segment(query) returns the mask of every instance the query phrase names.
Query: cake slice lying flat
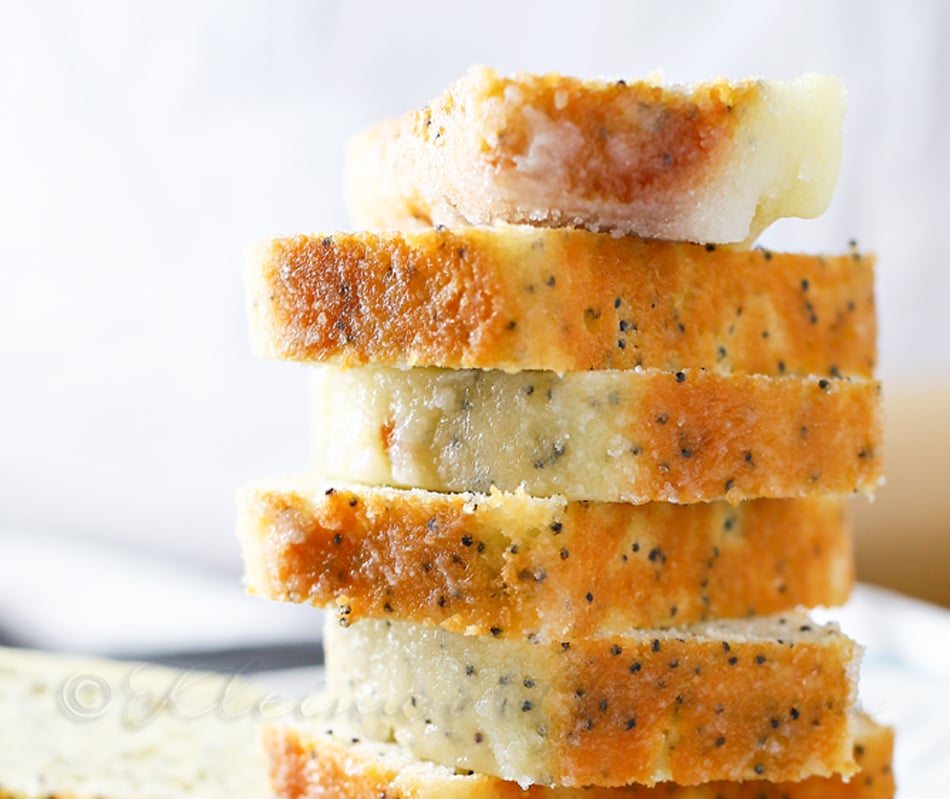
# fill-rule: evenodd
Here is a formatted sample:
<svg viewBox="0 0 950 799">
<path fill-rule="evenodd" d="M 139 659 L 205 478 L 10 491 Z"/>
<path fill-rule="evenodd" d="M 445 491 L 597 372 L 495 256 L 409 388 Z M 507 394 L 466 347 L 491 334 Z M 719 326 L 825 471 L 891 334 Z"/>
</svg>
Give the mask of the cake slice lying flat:
<svg viewBox="0 0 950 799">
<path fill-rule="evenodd" d="M 555 373 L 373 367 L 345 370 L 322 364 L 313 368 L 313 451 L 317 474 L 328 479 L 446 491 L 524 490 L 536 496 L 562 494 L 570 500 L 695 502 L 725 498 L 731 502 L 760 497 L 796 497 L 814 493 L 872 492 L 881 478 L 881 430 L 879 385 L 872 381 L 714 374 L 690 369 L 674 373 L 638 370 Z"/>
<path fill-rule="evenodd" d="M 873 258 L 856 253 L 824 257 L 717 248 L 610 236 L 585 231 L 505 227 L 301 236 L 267 242 L 248 253 L 247 284 L 252 341 L 259 355 L 305 361 L 334 361 L 346 365 L 376 364 L 559 371 L 645 367 L 672 371 L 689 368 L 774 375 L 871 376 L 876 358 Z"/>
<path fill-rule="evenodd" d="M 663 87 L 652 82 L 584 81 L 555 74 L 502 77 L 488 68 L 475 67 L 425 108 L 373 127 L 354 139 L 347 152 L 346 193 L 353 221 L 360 227 L 401 227 L 436 224 L 526 223 L 556 227 L 577 226 L 661 239 L 719 243 L 748 241 L 779 217 L 818 217 L 830 202 L 839 170 L 845 90 L 837 79 L 808 74 L 791 81 L 715 82 L 688 87 Z"/>
<path fill-rule="evenodd" d="M 811 776 L 850 775 L 855 770 L 850 713 L 855 699 L 860 649 L 833 626 L 820 627 L 795 614 L 688 626 L 672 630 L 641 630 L 552 643 L 454 634 L 437 627 L 368 619 L 343 628 L 330 619 L 325 630 L 328 692 L 374 740 L 388 740 L 391 735 L 416 757 L 529 785 L 609 786 L 670 780 L 687 785 L 719 780 L 799 780 Z"/>
<path fill-rule="evenodd" d="M 74 799 L 164 799 L 194 795 L 203 799 L 261 799 L 268 796 L 266 760 L 260 746 L 262 694 L 234 677 L 180 671 L 148 665 L 52 655 L 0 647 L 0 796 L 4 799 L 48 799 L 53 796 Z"/>
<path fill-rule="evenodd" d="M 862 714 L 856 714 L 854 728 L 854 756 L 860 771 L 847 783 L 839 777 L 813 777 L 797 782 L 717 782 L 687 787 L 666 783 L 652 787 L 633 785 L 614 788 L 575 788 L 532 786 L 525 792 L 515 783 L 480 774 L 463 772 L 414 758 L 405 748 L 393 743 L 375 743 L 338 727 L 269 727 L 265 732 L 265 745 L 270 755 L 272 788 L 276 799 L 313 799 L 330 796 L 340 799 L 378 799 L 382 797 L 412 797 L 416 799 L 849 799 L 891 799 L 896 791 L 892 769 L 893 733 L 890 728 L 878 725 Z"/>
<path fill-rule="evenodd" d="M 798 500 L 754 500 L 735 506 L 720 502 L 687 505 L 566 502 L 562 497 L 536 498 L 522 493 L 460 494 L 336 485 L 298 478 L 259 484 L 242 492 L 238 523 L 249 591 L 270 599 L 336 607 L 341 624 L 369 617 L 437 624 L 459 633 L 568 640 L 610 629 L 680 625 L 707 619 L 779 612 L 801 606 L 843 604 L 853 584 L 852 546 L 844 499 L 824 496 Z"/>
</svg>

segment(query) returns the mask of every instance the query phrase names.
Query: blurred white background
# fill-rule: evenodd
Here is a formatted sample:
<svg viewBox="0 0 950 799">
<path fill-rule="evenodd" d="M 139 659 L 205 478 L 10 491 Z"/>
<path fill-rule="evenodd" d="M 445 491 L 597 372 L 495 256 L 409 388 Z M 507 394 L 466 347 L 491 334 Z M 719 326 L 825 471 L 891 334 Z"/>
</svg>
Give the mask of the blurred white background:
<svg viewBox="0 0 950 799">
<path fill-rule="evenodd" d="M 423 105 L 474 62 L 498 67 L 630 79 L 662 67 L 669 81 L 752 76 L 789 77 L 808 70 L 841 75 L 850 93 L 843 168 L 835 201 L 822 220 L 782 222 L 762 239 L 769 247 L 801 250 L 844 250 L 850 237 L 879 254 L 882 376 L 893 385 L 950 377 L 946 183 L 950 173 L 950 5 L 938 0 L 899 2 L 497 2 L 219 2 L 4 2 L 0 11 L 0 528 L 122 543 L 171 561 L 207 566 L 232 580 L 241 571 L 233 528 L 234 489 L 257 476 L 300 469 L 306 462 L 305 370 L 300 366 L 254 361 L 247 345 L 241 277 L 243 247 L 268 235 L 345 228 L 341 194 L 341 154 L 345 138 L 365 124 Z"/>
</svg>

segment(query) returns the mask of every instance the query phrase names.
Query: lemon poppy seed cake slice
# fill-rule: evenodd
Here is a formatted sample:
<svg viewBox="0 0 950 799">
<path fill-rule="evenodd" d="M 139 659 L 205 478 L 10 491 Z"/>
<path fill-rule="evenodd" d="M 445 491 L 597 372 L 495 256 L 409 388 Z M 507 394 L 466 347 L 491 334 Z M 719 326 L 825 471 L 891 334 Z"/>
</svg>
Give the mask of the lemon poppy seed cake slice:
<svg viewBox="0 0 950 799">
<path fill-rule="evenodd" d="M 556 227 L 576 226 L 659 239 L 720 243 L 748 241 L 780 216 L 818 217 L 829 204 L 838 175 L 845 104 L 843 87 L 837 79 L 808 74 L 791 81 L 712 82 L 688 87 L 664 87 L 649 81 L 584 81 L 555 74 L 503 77 L 488 68 L 475 67 L 426 107 L 358 134 L 347 150 L 345 187 L 352 219 L 361 228 L 513 222 Z"/>
<path fill-rule="evenodd" d="M 802 606 L 831 606 L 844 603 L 854 582 L 851 539 L 844 498 L 816 497 L 798 500 L 755 500 L 733 506 L 721 501 L 689 505 L 568 502 L 563 497 L 539 498 L 520 493 L 458 494 L 327 484 L 299 478 L 274 480 L 250 487 L 242 493 L 238 518 L 248 590 L 266 598 L 335 608 L 342 624 L 369 617 L 437 624 L 460 633 L 569 640 L 606 630 L 679 625 L 707 619 L 772 613 Z"/>
<path fill-rule="evenodd" d="M 881 477 L 881 428 L 879 386 L 875 381 L 715 374 L 691 369 L 672 373 L 640 370 L 555 373 L 372 367 L 345 370 L 321 364 L 313 367 L 312 432 L 316 475 L 331 479 L 445 491 L 524 490 L 538 496 L 561 494 L 572 500 L 690 503 L 724 498 L 733 503 L 744 499 L 874 490 Z"/>
<path fill-rule="evenodd" d="M 347 233 L 273 239 L 249 251 L 246 277 L 252 342 L 259 355 L 304 361 L 332 361 L 348 366 L 374 364 L 559 371 L 642 367 L 674 371 L 685 368 L 777 375 L 871 377 L 875 361 L 874 258 L 855 251 L 839 256 L 809 256 L 615 237 L 573 229 L 555 230 L 502 226 L 495 228 Z"/>
<path fill-rule="evenodd" d="M 701 624 L 663 630 L 633 630 L 559 642 L 458 635 L 437 627 L 371 618 L 343 627 L 330 618 L 325 629 L 328 693 L 376 740 L 396 739 L 418 758 L 515 781 L 522 785 L 609 786 L 670 780 L 684 786 L 718 780 L 791 780 L 855 772 L 850 715 L 856 694 L 860 649 L 833 625 L 818 626 L 804 616 L 794 614 Z"/>
<path fill-rule="evenodd" d="M 615 788 L 596 787 L 572 788 L 532 785 L 525 791 L 516 783 L 476 773 L 468 773 L 414 758 L 405 748 L 393 743 L 372 743 L 344 726 L 304 725 L 266 728 L 265 745 L 269 755 L 275 799 L 314 799 L 331 795 L 340 799 L 378 799 L 383 796 L 432 799 L 892 799 L 895 789 L 892 767 L 893 731 L 860 713 L 855 716 L 854 756 L 860 771 L 847 782 L 839 776 L 809 778 L 793 782 L 748 781 L 744 782 L 716 782 L 687 787 L 666 782 L 652 787 L 634 784 Z"/>
</svg>

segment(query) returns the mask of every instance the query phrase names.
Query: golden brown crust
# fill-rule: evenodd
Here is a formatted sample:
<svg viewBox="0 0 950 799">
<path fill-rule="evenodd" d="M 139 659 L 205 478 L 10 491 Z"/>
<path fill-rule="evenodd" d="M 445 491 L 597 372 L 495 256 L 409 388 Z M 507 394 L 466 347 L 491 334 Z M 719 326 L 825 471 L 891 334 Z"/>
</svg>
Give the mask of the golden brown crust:
<svg viewBox="0 0 950 799">
<path fill-rule="evenodd" d="M 893 799 L 895 788 L 892 768 L 893 734 L 891 729 L 866 720 L 859 725 L 854 744 L 855 757 L 862 770 L 846 783 L 840 776 L 813 777 L 797 782 L 776 783 L 759 780 L 744 782 L 717 782 L 694 786 L 680 786 L 673 783 L 660 783 L 653 787 L 634 785 L 611 788 L 598 787 L 576 788 L 533 786 L 524 791 L 515 783 L 479 774 L 457 774 L 445 769 L 422 769 L 405 753 L 397 751 L 387 757 L 378 757 L 373 749 L 360 749 L 358 744 L 312 730 L 285 728 L 268 728 L 265 734 L 265 746 L 270 757 L 273 789 L 276 799 L 313 799 L 330 796 L 340 799 L 484 799 L 675 799 Z M 397 750 L 397 745 L 384 745 L 383 750 Z"/>
<path fill-rule="evenodd" d="M 780 216 L 815 216 L 828 205 L 837 175 L 844 102 L 840 82 L 810 75 L 793 82 L 713 82 L 688 88 L 659 86 L 655 83 L 586 81 L 554 74 L 505 76 L 476 67 L 427 107 L 369 129 L 352 140 L 347 154 L 345 186 L 353 219 L 361 227 L 406 227 L 423 224 L 489 224 L 501 221 L 558 227 L 574 225 L 662 239 L 708 242 L 743 242 Z M 805 127 L 811 131 L 806 143 L 800 133 Z"/>
<path fill-rule="evenodd" d="M 783 622 L 773 617 L 680 628 L 666 634 L 651 630 L 549 643 L 454 634 L 435 628 L 397 622 L 363 621 L 344 629 L 329 623 L 326 628 L 328 693 L 357 710 L 356 723 L 381 721 L 415 756 L 528 784 L 612 786 L 670 780 L 686 786 L 716 780 L 789 780 L 854 773 L 850 715 L 856 695 L 859 648 L 834 628 L 818 628 L 806 617 L 789 615 Z"/>
<path fill-rule="evenodd" d="M 688 368 L 765 374 L 871 376 L 876 358 L 873 259 L 856 254 L 825 257 L 733 250 L 615 237 L 582 231 L 504 227 L 292 237 L 274 240 L 250 254 L 248 276 L 253 342 L 260 354 L 302 361 L 333 361 L 349 366 L 370 363 L 428 365 L 452 368 L 547 369 L 558 371 L 641 367 L 674 370 Z"/>
<path fill-rule="evenodd" d="M 493 628 L 508 636 L 567 640 L 611 629 L 667 626 L 709 619 L 778 612 L 801 606 L 833 606 L 845 601 L 854 581 L 845 500 L 821 497 L 799 500 L 755 500 L 734 507 L 724 503 L 626 505 L 538 499 L 521 494 L 463 495 L 277 482 L 258 486 L 243 493 L 239 521 L 248 590 L 270 599 L 335 607 L 342 624 L 369 617 L 438 624 L 456 632 L 487 635 Z"/>
<path fill-rule="evenodd" d="M 572 500 L 643 503 L 656 501 L 686 503 L 723 499 L 734 503 L 749 499 L 874 490 L 881 478 L 882 459 L 879 385 L 873 381 L 734 375 L 724 376 L 706 372 L 607 371 L 571 372 L 560 377 L 548 372 L 499 372 L 371 367 L 348 370 L 323 365 L 314 371 L 314 451 L 319 475 L 331 479 L 443 491 L 525 490 L 536 496 L 562 495 Z"/>
</svg>

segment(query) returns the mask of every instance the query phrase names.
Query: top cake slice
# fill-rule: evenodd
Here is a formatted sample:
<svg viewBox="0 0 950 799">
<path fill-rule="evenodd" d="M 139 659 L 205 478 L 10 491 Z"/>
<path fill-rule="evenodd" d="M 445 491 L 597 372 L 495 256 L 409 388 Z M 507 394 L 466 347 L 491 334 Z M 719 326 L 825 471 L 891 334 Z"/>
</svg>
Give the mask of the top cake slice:
<svg viewBox="0 0 950 799">
<path fill-rule="evenodd" d="M 711 82 L 687 87 L 664 87 L 650 81 L 584 81 L 555 74 L 502 77 L 489 68 L 474 67 L 427 107 L 367 129 L 352 141 L 347 152 L 345 189 L 354 224 L 365 227 L 410 227 L 508 222 L 548 226 L 576 226 L 624 235 L 708 243 L 749 242 L 778 217 L 818 217 L 828 206 L 838 175 L 845 101 L 840 80 L 809 74 L 790 81 Z"/>
</svg>

